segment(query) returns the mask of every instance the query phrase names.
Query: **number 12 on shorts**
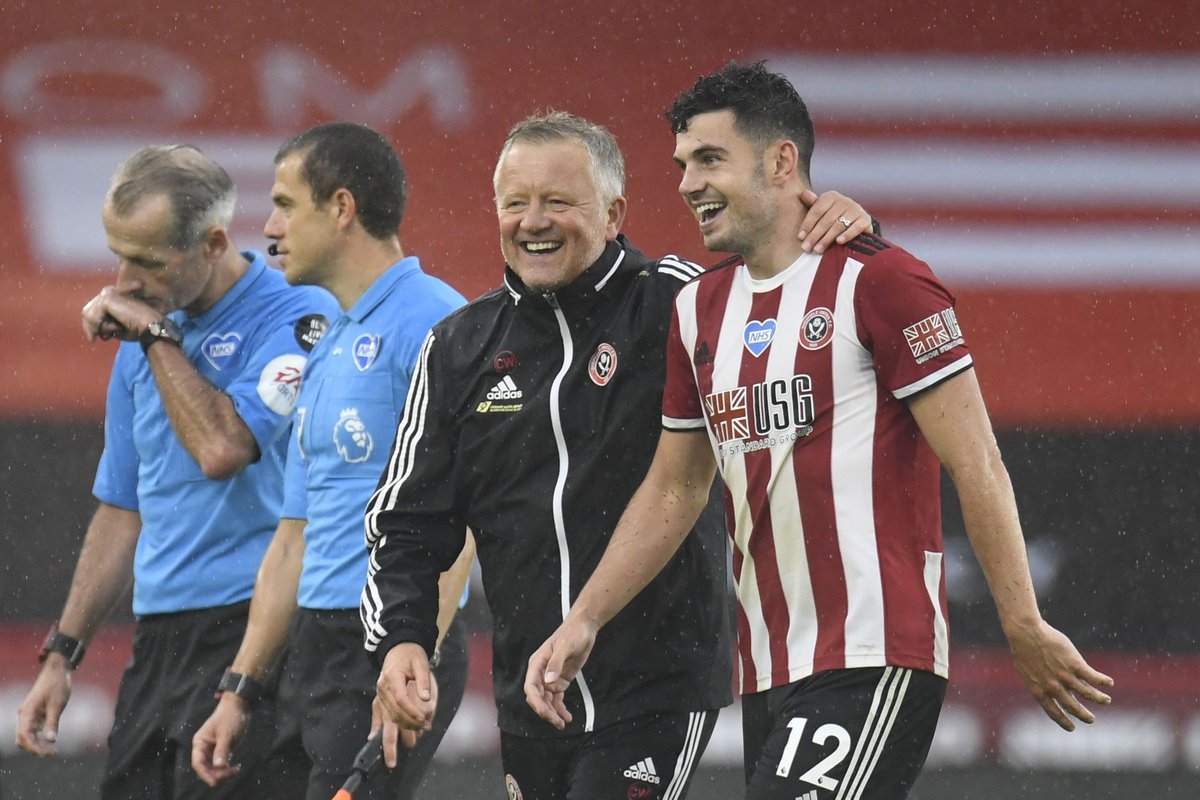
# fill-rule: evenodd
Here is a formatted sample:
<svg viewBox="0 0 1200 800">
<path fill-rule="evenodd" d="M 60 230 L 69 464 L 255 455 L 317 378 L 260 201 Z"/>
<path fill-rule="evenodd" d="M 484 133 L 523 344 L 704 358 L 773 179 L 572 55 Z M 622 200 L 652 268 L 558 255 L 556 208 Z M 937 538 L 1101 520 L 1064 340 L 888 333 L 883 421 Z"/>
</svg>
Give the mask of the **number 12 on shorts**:
<svg viewBox="0 0 1200 800">
<path fill-rule="evenodd" d="M 826 723 L 817 728 L 813 734 L 812 741 L 819 746 L 825 745 L 831 738 L 836 740 L 836 747 L 833 752 L 821 760 L 801 775 L 798 779 L 832 792 L 837 786 L 839 780 L 829 777 L 828 772 L 837 767 L 849 754 L 851 747 L 851 736 L 845 728 L 833 723 Z M 785 778 L 789 776 L 798 749 L 808 721 L 808 718 L 798 717 L 788 721 L 789 737 L 776 771 L 777 776 Z"/>
</svg>

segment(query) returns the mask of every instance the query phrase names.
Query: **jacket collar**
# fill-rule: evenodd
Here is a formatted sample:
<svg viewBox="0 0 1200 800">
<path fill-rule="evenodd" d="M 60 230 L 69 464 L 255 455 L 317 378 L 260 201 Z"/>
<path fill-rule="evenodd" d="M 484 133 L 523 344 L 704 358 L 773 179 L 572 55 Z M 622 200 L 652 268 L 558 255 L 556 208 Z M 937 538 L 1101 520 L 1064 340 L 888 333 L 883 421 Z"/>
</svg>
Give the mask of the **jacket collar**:
<svg viewBox="0 0 1200 800">
<path fill-rule="evenodd" d="M 615 240 L 608 242 L 601 256 L 572 283 L 552 293 L 541 293 L 529 289 L 509 266 L 505 267 L 504 288 L 512 298 L 515 304 L 519 305 L 523 299 L 550 296 L 561 306 L 568 309 L 583 308 L 606 296 L 606 290 L 616 283 L 620 283 L 620 277 L 642 266 L 645 257 L 632 246 L 623 234 L 619 234 Z"/>
</svg>

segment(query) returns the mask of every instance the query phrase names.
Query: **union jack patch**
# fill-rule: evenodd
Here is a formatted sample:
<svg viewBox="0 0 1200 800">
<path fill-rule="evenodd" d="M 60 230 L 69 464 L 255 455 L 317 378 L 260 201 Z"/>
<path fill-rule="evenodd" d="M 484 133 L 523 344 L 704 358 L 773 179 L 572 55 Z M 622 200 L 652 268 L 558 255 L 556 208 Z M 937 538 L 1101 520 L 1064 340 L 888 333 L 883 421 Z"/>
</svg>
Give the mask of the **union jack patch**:
<svg viewBox="0 0 1200 800">
<path fill-rule="evenodd" d="M 906 340 L 917 363 L 922 363 L 958 346 L 964 342 L 953 308 L 947 308 L 903 329 Z"/>
</svg>

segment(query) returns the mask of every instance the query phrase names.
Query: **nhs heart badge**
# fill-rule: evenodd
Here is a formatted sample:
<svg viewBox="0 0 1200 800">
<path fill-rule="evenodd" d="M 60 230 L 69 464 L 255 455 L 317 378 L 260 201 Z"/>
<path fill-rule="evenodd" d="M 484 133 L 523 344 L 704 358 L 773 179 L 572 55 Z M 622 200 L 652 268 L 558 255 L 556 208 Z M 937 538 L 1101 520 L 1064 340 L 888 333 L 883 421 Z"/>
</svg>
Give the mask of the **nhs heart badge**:
<svg viewBox="0 0 1200 800">
<path fill-rule="evenodd" d="M 743 335 L 745 347 L 756 357 L 760 356 L 769 346 L 776 332 L 776 322 L 774 318 L 763 321 L 752 320 L 746 324 Z"/>
<path fill-rule="evenodd" d="M 355 365 L 360 372 L 365 372 L 374 362 L 378 354 L 381 341 L 379 335 L 369 334 L 362 334 L 353 342 L 352 353 Z"/>
<path fill-rule="evenodd" d="M 215 369 L 221 370 L 225 365 L 236 353 L 240 346 L 242 338 L 236 331 L 222 334 L 210 334 L 204 341 L 201 348 L 202 354 Z"/>
</svg>

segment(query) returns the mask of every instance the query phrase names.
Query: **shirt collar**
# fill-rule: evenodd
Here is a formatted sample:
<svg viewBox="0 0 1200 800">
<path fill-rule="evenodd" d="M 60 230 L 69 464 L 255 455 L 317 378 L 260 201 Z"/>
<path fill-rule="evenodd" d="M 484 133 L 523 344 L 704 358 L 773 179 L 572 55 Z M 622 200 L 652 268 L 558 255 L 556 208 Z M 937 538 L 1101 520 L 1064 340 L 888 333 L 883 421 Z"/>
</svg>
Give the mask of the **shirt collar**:
<svg viewBox="0 0 1200 800">
<path fill-rule="evenodd" d="M 609 282 L 621 268 L 629 266 L 628 252 L 632 249 L 624 235 L 620 233 L 615 240 L 608 242 L 600 257 L 571 283 L 557 290 L 552 293 L 560 303 L 586 303 L 600 295 Z M 534 291 L 525 286 L 519 277 L 511 268 L 506 266 L 504 281 L 505 288 L 514 299 L 519 302 L 521 298 L 539 295 L 544 293 Z"/>
<path fill-rule="evenodd" d="M 243 274 L 214 305 L 199 315 L 190 318 L 182 309 L 169 315 L 178 323 L 199 329 L 207 328 L 214 323 L 243 296 L 265 271 L 268 267 L 262 254 L 255 251 L 242 251 L 241 256 L 251 263 Z"/>
<path fill-rule="evenodd" d="M 416 256 L 407 256 L 394 264 L 378 277 L 346 312 L 346 316 L 360 323 L 391 294 L 395 287 L 407 276 L 420 271 L 419 261 Z"/>
</svg>

